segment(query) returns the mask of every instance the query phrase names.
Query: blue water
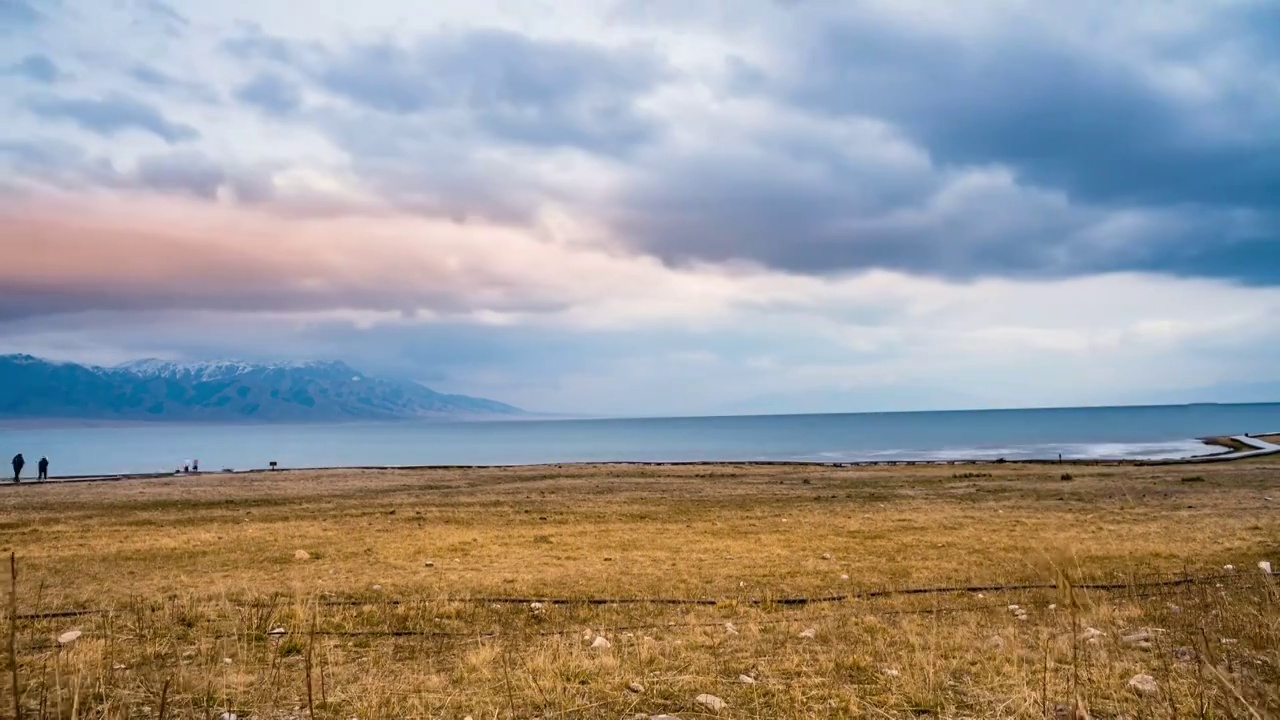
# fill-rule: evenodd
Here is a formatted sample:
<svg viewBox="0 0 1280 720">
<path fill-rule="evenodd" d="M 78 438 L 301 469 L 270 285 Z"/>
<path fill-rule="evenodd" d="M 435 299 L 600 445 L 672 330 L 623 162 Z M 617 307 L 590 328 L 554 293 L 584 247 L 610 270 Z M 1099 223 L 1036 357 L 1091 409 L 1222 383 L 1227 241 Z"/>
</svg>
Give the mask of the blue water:
<svg viewBox="0 0 1280 720">
<path fill-rule="evenodd" d="M 595 461 L 788 460 L 828 462 L 961 459 L 1055 459 L 1060 452 L 1067 459 L 1182 457 L 1216 451 L 1194 440 L 1203 436 L 1280 431 L 1280 404 L 1137 407 L 603 420 L 558 420 L 509 422 L 274 425 L 146 424 L 92 426 L 44 425 L 0 425 L 0 457 L 23 451 L 31 474 L 40 455 L 49 456 L 53 475 L 170 471 L 196 457 L 204 470 L 263 468 L 273 459 L 283 467 L 452 464 L 511 464 Z"/>
</svg>

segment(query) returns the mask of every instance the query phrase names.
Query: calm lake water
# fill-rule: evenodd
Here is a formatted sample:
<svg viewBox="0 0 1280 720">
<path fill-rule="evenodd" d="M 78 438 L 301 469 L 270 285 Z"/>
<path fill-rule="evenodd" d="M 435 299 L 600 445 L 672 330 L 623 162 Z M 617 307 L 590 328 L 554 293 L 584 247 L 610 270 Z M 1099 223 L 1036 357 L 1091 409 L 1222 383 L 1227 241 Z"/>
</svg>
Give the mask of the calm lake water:
<svg viewBox="0 0 1280 720">
<path fill-rule="evenodd" d="M 1214 435 L 1280 431 L 1280 404 L 1256 404 L 769 416 L 497 422 L 268 425 L 149 424 L 82 426 L 37 424 L 0 426 L 0 453 L 6 460 L 21 451 L 29 462 L 26 473 L 34 476 L 35 462 L 43 454 L 51 459 L 51 475 L 169 471 L 196 457 L 203 470 L 263 468 L 273 459 L 283 467 L 452 464 L 483 465 L 597 461 L 779 460 L 838 462 L 869 460 L 1005 459 L 1102 458 L 1171 458 L 1214 452 L 1194 439 Z"/>
</svg>

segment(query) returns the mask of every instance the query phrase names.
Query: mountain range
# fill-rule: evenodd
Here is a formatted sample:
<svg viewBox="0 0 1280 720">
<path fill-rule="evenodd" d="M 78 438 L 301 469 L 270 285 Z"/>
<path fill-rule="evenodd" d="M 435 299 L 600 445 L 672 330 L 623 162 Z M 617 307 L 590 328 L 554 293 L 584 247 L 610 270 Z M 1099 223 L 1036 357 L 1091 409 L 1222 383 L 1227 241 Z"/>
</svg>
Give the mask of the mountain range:
<svg viewBox="0 0 1280 720">
<path fill-rule="evenodd" d="M 484 419 L 523 415 L 522 409 L 488 399 L 440 393 L 414 382 L 368 376 L 340 361 L 314 361 L 287 363 L 252 363 L 231 361 L 180 363 L 148 359 L 107 367 L 51 361 L 29 355 L 0 355 L 0 418 L 29 418 L 209 421 L 305 422 L 413 419 Z"/>
</svg>

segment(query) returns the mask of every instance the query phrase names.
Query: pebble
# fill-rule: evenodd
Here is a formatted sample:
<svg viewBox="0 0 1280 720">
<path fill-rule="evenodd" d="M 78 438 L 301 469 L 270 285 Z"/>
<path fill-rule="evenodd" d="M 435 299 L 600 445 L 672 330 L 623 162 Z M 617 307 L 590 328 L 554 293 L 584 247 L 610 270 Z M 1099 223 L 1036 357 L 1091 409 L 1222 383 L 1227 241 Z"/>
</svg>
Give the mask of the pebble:
<svg viewBox="0 0 1280 720">
<path fill-rule="evenodd" d="M 306 561 L 311 559 L 311 554 L 304 550 L 300 549 L 295 551 L 294 555 L 294 559 L 301 561 Z"/>
<path fill-rule="evenodd" d="M 532 615 L 537 616 L 542 616 L 545 612 L 545 607 L 544 603 L 540 602 L 532 602 L 529 607 Z"/>
<path fill-rule="evenodd" d="M 716 696 L 704 693 L 697 696 L 694 701 L 698 704 L 703 706 L 714 712 L 717 712 L 725 708 L 728 705 L 722 699 Z"/>
<path fill-rule="evenodd" d="M 436 566 L 435 565 L 434 561 L 426 561 L 424 564 L 425 567 L 429 568 L 433 568 Z"/>
<path fill-rule="evenodd" d="M 627 687 L 628 691 L 638 694 L 645 692 L 645 687 L 641 683 L 633 681 Z"/>
<path fill-rule="evenodd" d="M 738 631 L 735 626 L 732 622 L 725 622 L 725 628 L 726 634 L 731 635 L 737 635 Z"/>
<path fill-rule="evenodd" d="M 846 574 L 842 574 L 839 578 L 843 581 L 848 581 L 850 580 L 850 576 Z"/>
<path fill-rule="evenodd" d="M 1264 573 L 1269 575 L 1272 574 L 1272 567 L 1271 562 L 1264 560 L 1258 562 L 1258 566 Z"/>
<path fill-rule="evenodd" d="M 821 559 L 826 560 L 831 560 L 832 558 L 831 554 L 829 553 L 824 553 L 821 555 Z"/>
<path fill-rule="evenodd" d="M 808 639 L 812 639 L 816 637 L 816 628 L 809 628 L 799 633 L 800 638 Z"/>
<path fill-rule="evenodd" d="M 238 716 L 234 713 L 228 712 L 224 712 L 219 716 L 219 720 L 239 720 Z"/>
<path fill-rule="evenodd" d="M 277 638 L 284 636 L 287 632 L 285 628 L 281 627 L 276 627 L 269 631 L 268 635 L 272 637 Z"/>
<path fill-rule="evenodd" d="M 612 643 L 602 636 L 597 636 L 590 646 L 594 649 L 609 649 Z"/>
<path fill-rule="evenodd" d="M 1190 647 L 1183 646 L 1174 649 L 1173 655 L 1176 660 L 1180 662 L 1194 662 L 1197 658 L 1196 652 Z"/>
<path fill-rule="evenodd" d="M 595 636 L 594 632 L 590 629 L 585 629 L 582 634 L 582 638 L 585 640 L 592 640 Z"/>
<path fill-rule="evenodd" d="M 82 636 L 82 631 L 77 629 L 65 632 L 58 636 L 57 641 L 60 645 L 65 645 L 75 641 Z"/>
<path fill-rule="evenodd" d="M 1229 572 L 1234 571 L 1235 569 L 1234 565 L 1229 564 L 1223 566 L 1223 570 Z"/>
<path fill-rule="evenodd" d="M 1140 695 L 1150 695 L 1155 694 L 1158 690 L 1158 686 L 1155 679 L 1151 676 L 1146 674 L 1137 674 L 1128 681 L 1128 687 L 1132 689 Z"/>
<path fill-rule="evenodd" d="M 898 670 L 890 668 L 885 668 L 881 670 L 883 674 L 889 677 L 899 677 L 900 673 Z"/>
<path fill-rule="evenodd" d="M 758 682 L 751 676 L 745 674 L 738 675 L 738 682 L 745 685 L 753 685 Z"/>
</svg>

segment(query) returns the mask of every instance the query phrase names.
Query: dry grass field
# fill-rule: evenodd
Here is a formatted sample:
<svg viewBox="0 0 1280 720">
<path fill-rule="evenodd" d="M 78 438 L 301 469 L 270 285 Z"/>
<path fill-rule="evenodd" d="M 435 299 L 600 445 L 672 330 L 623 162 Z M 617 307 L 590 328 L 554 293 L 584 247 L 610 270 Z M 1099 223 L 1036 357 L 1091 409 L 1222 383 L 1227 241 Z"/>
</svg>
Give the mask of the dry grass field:
<svg viewBox="0 0 1280 720">
<path fill-rule="evenodd" d="M 0 488 L 0 547 L 17 555 L 15 643 L 18 701 L 26 718 L 393 718 L 631 718 L 666 714 L 680 718 L 1280 718 L 1280 590 L 1257 562 L 1280 563 L 1280 463 L 1261 460 L 1193 466 L 1017 465 L 833 468 L 798 466 L 578 466 L 459 470 L 289 472 Z M 6 672 L 0 712 L 13 713 L 12 679 Z"/>
</svg>

